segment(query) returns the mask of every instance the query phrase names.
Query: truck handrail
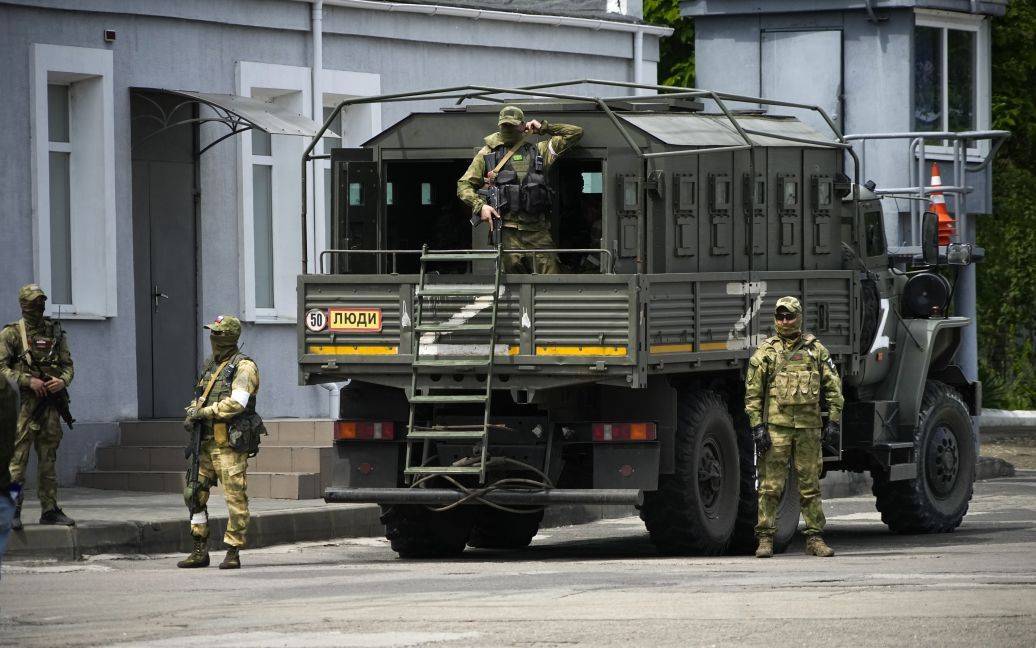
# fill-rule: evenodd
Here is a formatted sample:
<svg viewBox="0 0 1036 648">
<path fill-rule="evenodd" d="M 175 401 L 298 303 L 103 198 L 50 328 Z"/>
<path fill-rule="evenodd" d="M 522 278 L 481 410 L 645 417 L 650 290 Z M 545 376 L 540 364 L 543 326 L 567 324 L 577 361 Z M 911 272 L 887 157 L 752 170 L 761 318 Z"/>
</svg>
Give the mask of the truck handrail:
<svg viewBox="0 0 1036 648">
<path fill-rule="evenodd" d="M 920 225 L 922 214 L 921 203 L 928 201 L 934 192 L 951 195 L 954 217 L 959 220 L 963 215 L 963 197 L 972 192 L 974 188 L 966 184 L 964 174 L 983 171 L 994 159 L 1003 143 L 1010 135 L 1010 131 L 998 130 L 975 130 L 971 131 L 933 131 L 881 132 L 845 135 L 843 139 L 849 143 L 860 142 L 861 169 L 865 169 L 867 144 L 871 140 L 910 140 L 907 149 L 910 187 L 875 188 L 874 193 L 879 196 L 887 196 L 909 200 L 911 215 L 911 242 L 916 246 L 920 236 Z M 928 159 L 921 149 L 929 140 L 940 140 L 952 142 L 952 164 L 955 184 L 936 187 L 928 186 L 923 180 Z M 968 166 L 966 143 L 972 140 L 989 140 L 991 145 L 981 162 Z M 961 242 L 964 228 L 957 228 L 954 236 L 957 242 Z"/>
<path fill-rule="evenodd" d="M 341 256 L 347 259 L 350 254 L 371 255 L 388 255 L 391 260 L 391 269 L 390 274 L 397 274 L 398 261 L 398 255 L 419 255 L 425 252 L 437 254 L 475 254 L 487 252 L 485 250 L 469 249 L 434 250 L 408 249 L 327 249 L 319 252 L 319 268 L 320 274 L 327 274 L 325 259 L 334 256 Z M 535 270 L 535 260 L 537 255 L 544 254 L 572 253 L 577 254 L 600 254 L 601 274 L 614 274 L 614 255 L 610 250 L 602 248 L 538 248 L 536 249 L 501 249 L 502 254 L 532 255 L 534 261 L 532 274 L 538 274 Z"/>
</svg>

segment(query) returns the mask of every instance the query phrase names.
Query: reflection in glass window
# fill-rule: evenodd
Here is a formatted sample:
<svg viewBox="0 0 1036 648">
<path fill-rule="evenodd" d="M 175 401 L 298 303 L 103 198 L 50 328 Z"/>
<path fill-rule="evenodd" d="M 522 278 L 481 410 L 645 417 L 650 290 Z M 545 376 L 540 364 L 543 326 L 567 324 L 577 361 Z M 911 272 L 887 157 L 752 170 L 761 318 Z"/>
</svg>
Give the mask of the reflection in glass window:
<svg viewBox="0 0 1036 648">
<path fill-rule="evenodd" d="M 430 183 L 421 183 L 421 205 L 427 206 L 432 204 L 432 192 Z"/>
<path fill-rule="evenodd" d="M 394 187 L 392 182 L 387 182 L 385 186 L 385 197 L 386 205 L 394 205 Z"/>
<path fill-rule="evenodd" d="M 947 88 L 948 98 L 948 131 L 963 131 L 975 129 L 975 97 L 976 35 L 973 31 L 947 30 L 948 70 Z"/>
<path fill-rule="evenodd" d="M 977 33 L 973 31 L 926 26 L 917 26 L 914 31 L 914 95 L 913 124 L 914 130 L 926 132 L 971 130 L 977 127 L 976 111 Z"/>
<path fill-rule="evenodd" d="M 48 84 L 49 191 L 51 275 L 51 304 L 72 304 L 71 231 L 71 157 L 70 134 L 70 89 L 68 85 Z"/>
<path fill-rule="evenodd" d="M 362 185 L 357 182 L 350 182 L 348 188 L 348 204 L 351 206 L 358 206 L 363 204 Z"/>
<path fill-rule="evenodd" d="M 914 131 L 937 131 L 942 129 L 942 29 L 933 27 L 916 27 L 914 42 Z"/>
</svg>

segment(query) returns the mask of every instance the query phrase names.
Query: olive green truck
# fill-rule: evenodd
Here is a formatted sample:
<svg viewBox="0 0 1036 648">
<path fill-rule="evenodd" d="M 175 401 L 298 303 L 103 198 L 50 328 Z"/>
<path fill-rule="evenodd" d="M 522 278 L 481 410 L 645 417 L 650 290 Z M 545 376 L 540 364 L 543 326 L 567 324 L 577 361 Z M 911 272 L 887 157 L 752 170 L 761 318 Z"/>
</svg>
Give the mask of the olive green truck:
<svg viewBox="0 0 1036 648">
<path fill-rule="evenodd" d="M 335 468 L 325 501 L 379 503 L 391 547 L 403 557 L 454 556 L 466 547 L 515 548 L 529 545 L 548 506 L 564 504 L 636 505 L 655 545 L 664 553 L 742 552 L 752 546 L 757 504 L 755 454 L 743 407 L 745 366 L 756 344 L 772 333 L 774 304 L 781 295 L 798 296 L 805 308 L 805 324 L 830 349 L 843 381 L 845 401 L 840 445 L 825 449 L 824 471 L 870 472 L 881 518 L 895 532 L 946 532 L 960 525 L 972 495 L 982 390 L 954 361 L 968 318 L 953 316 L 947 264 L 969 263 L 969 245 L 939 245 L 935 214 L 924 214 L 917 256 L 889 255 L 879 195 L 861 183 L 854 150 L 820 108 L 690 89 L 643 87 L 663 94 L 592 97 L 557 92 L 556 84 L 514 89 L 472 86 L 344 101 L 323 128 L 356 103 L 456 99 L 446 110 L 412 114 L 356 149 L 331 149 L 331 248 L 297 279 L 299 384 L 344 383 L 335 435 Z M 564 274 L 505 274 L 485 224 L 469 225 L 470 210 L 456 198 L 456 183 L 487 134 L 496 130 L 496 113 L 504 100 L 522 105 L 527 117 L 582 126 L 583 140 L 551 167 L 553 237 Z M 781 504 L 776 547 L 787 546 L 799 521 L 793 473 Z M 831 127 L 823 133 L 796 118 L 729 108 L 732 102 L 814 111 Z M 627 93 L 633 84 L 582 81 L 585 90 Z M 303 174 L 316 149 L 317 135 L 303 157 Z"/>
</svg>

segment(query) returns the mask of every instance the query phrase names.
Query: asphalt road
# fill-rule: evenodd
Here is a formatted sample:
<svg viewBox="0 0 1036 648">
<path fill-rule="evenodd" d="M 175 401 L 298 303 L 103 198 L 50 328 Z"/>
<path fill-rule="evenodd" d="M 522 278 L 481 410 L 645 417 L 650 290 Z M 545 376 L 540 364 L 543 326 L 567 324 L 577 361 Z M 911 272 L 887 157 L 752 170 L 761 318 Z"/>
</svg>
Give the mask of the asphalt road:
<svg viewBox="0 0 1036 648">
<path fill-rule="evenodd" d="M 839 554 L 830 560 L 806 557 L 799 539 L 786 554 L 767 561 L 749 557 L 659 558 L 636 517 L 546 531 L 524 552 L 469 551 L 462 559 L 443 562 L 410 562 L 397 559 L 382 539 L 276 547 L 244 552 L 242 571 L 176 570 L 176 556 L 137 557 L 100 556 L 78 563 L 5 563 L 0 588 L 0 644 L 26 646 L 367 646 L 727 646 L 843 645 L 1034 646 L 1036 636 L 1036 471 L 1019 477 L 978 483 L 970 514 L 956 533 L 931 536 L 892 536 L 881 523 L 868 496 L 828 502 L 828 540 Z"/>
</svg>

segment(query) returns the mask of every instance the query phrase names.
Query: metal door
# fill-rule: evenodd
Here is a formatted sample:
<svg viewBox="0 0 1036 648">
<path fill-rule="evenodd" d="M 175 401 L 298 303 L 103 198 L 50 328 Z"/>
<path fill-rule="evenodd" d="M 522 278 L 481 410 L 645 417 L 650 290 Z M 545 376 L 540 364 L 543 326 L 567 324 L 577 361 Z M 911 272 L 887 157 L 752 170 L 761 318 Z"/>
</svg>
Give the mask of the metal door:
<svg viewBox="0 0 1036 648">
<path fill-rule="evenodd" d="M 376 162 L 372 161 L 373 153 L 372 149 L 333 149 L 331 158 L 332 184 L 331 204 L 333 217 L 331 226 L 333 247 L 340 250 L 370 250 L 379 248 L 378 223 L 380 196 L 379 176 Z M 335 255 L 331 266 L 336 273 L 377 273 L 378 257 L 367 254 Z"/>
<path fill-rule="evenodd" d="M 148 308 L 150 315 L 150 348 L 143 352 L 150 353 L 151 411 L 147 411 L 143 402 L 141 417 L 164 418 L 183 418 L 183 408 L 191 396 L 197 369 L 197 341 L 195 245 L 194 170 L 192 162 L 135 162 L 134 194 L 138 204 L 147 213 L 138 215 L 146 219 L 148 250 L 147 272 L 150 289 Z"/>
<path fill-rule="evenodd" d="M 842 32 L 838 30 L 806 30 L 802 31 L 761 31 L 760 91 L 762 97 L 818 105 L 823 107 L 841 130 L 843 120 Z M 814 111 L 772 107 L 770 113 L 794 115 L 827 136 L 830 130 L 823 118 Z"/>
</svg>

